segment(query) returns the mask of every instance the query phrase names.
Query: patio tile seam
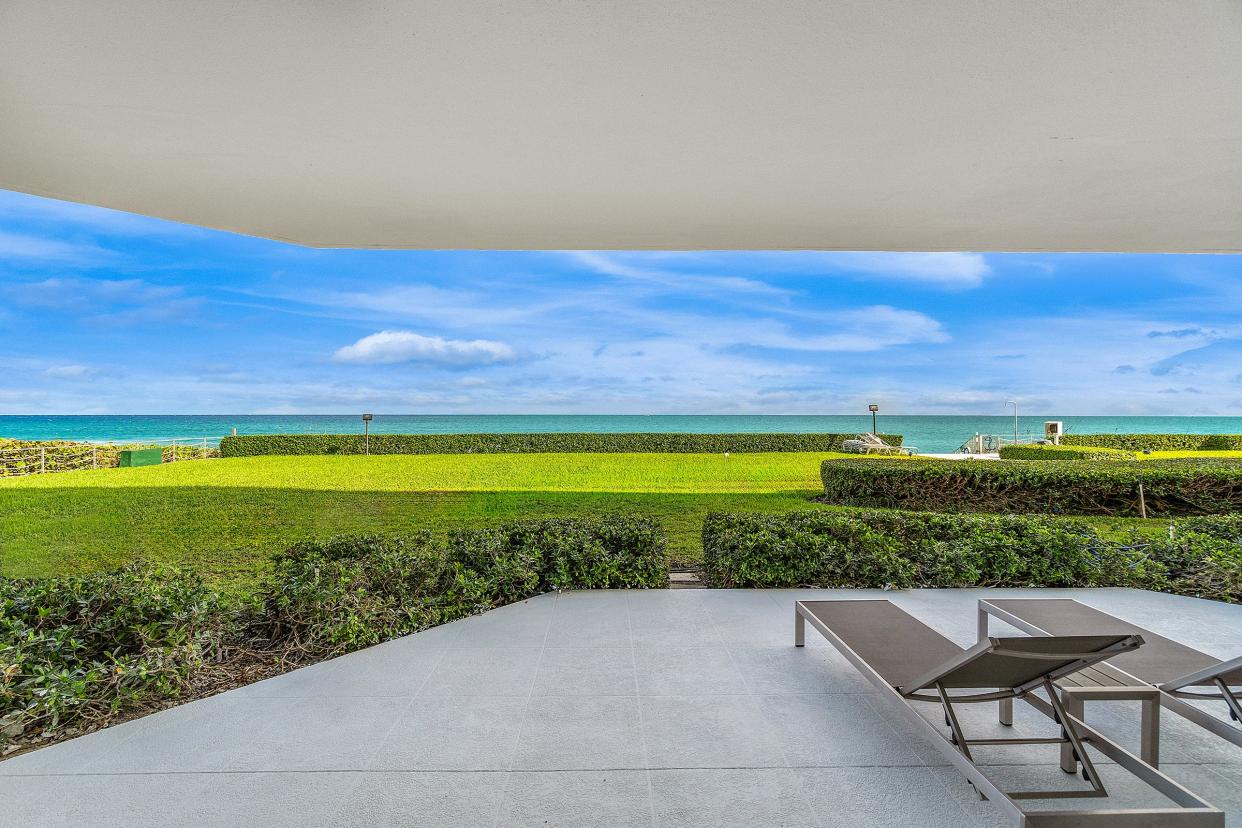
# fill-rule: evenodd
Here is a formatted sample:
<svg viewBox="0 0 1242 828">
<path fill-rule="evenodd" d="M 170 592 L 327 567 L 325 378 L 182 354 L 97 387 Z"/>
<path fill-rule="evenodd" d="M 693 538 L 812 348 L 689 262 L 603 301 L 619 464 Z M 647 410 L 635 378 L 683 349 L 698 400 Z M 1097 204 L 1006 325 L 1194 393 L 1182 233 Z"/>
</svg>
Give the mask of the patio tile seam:
<svg viewBox="0 0 1242 828">
<path fill-rule="evenodd" d="M 537 684 L 547 640 L 550 633 L 553 612 L 549 612 L 534 669 L 531 674 L 530 681 L 525 698 L 518 728 L 510 755 L 506 770 L 512 770 L 521 746 L 522 738 L 532 701 L 535 696 L 535 688 Z M 560 599 L 559 593 L 555 593 L 553 600 L 553 610 Z M 495 824 L 498 825 L 503 812 L 498 810 Z M 507 797 L 507 787 L 505 794 Z"/>
<path fill-rule="evenodd" d="M 353 768 L 274 769 L 201 770 L 82 772 L 10 774 L 3 776 L 0 780 L 90 777 L 137 777 L 299 775 L 334 775 L 349 774 L 361 777 L 371 775 L 437 775 L 454 774 L 467 775 L 490 774 L 502 775 L 525 774 L 594 774 L 616 772 L 737 771 L 790 770 L 837 770 L 845 768 L 906 770 L 911 769 L 952 769 L 950 765 L 926 767 L 918 764 L 855 763 L 849 764 L 741 765 L 672 765 L 653 767 L 625 766 L 546 768 L 501 769 L 497 768 L 431 768 L 397 769 Z M 1055 763 L 1017 763 L 1005 767 L 1056 767 Z M 1192 763 L 1161 763 L 1161 767 L 1208 767 Z"/>
<path fill-rule="evenodd" d="M 769 714 L 757 700 L 762 697 L 756 693 L 754 684 L 738 663 L 729 640 L 725 637 L 706 599 L 704 599 L 704 611 L 720 638 L 728 659 L 739 676 L 744 686 L 751 690 L 751 696 L 760 715 L 760 720 L 767 722 L 774 740 L 778 747 L 781 758 L 787 772 L 791 774 L 796 785 L 797 796 L 803 806 L 804 812 L 810 815 L 816 826 L 822 826 L 824 823 L 819 811 L 805 792 L 801 775 L 794 771 L 783 740 L 775 737 L 778 728 Z"/>
<path fill-rule="evenodd" d="M 655 809 L 654 787 L 652 783 L 650 769 L 650 757 L 646 732 L 646 726 L 642 710 L 642 696 L 638 677 L 637 654 L 631 615 L 631 603 L 627 594 L 625 602 L 626 627 L 629 640 L 629 649 L 631 660 L 634 695 L 638 716 L 640 740 L 644 766 L 649 816 L 653 828 L 658 824 Z"/>
</svg>

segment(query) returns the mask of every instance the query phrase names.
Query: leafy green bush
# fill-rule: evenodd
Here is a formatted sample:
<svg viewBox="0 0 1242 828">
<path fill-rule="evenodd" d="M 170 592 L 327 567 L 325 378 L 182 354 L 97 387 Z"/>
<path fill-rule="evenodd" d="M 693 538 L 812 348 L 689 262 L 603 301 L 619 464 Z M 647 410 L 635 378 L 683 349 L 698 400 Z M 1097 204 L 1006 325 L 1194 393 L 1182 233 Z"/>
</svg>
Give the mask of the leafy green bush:
<svg viewBox="0 0 1242 828">
<path fill-rule="evenodd" d="M 479 604 L 470 600 L 457 581 L 458 575 L 428 532 L 402 538 L 362 535 L 299 543 L 274 557 L 272 574 L 261 586 L 259 596 L 261 607 L 253 622 L 258 634 L 273 644 L 317 656 L 346 652 L 433 626 L 478 611 Z"/>
<path fill-rule="evenodd" d="M 1115 586 L 1119 585 L 1150 586 L 1160 583 L 1162 569 L 1128 548 L 1104 543 L 1089 525 L 1079 521 L 1037 516 L 971 516 L 930 513 L 805 511 L 782 514 L 713 514 L 704 522 L 704 572 L 715 587 L 779 587 L 802 586 L 835 587 Z"/>
<path fill-rule="evenodd" d="M 1180 434 L 1072 434 L 1061 437 L 1062 446 L 1096 447 L 1118 449 L 1128 451 L 1242 450 L 1242 434 L 1224 435 Z"/>
<path fill-rule="evenodd" d="M 855 438 L 856 434 L 807 434 L 795 433 L 761 434 L 594 433 L 517 433 L 513 434 L 450 434 L 412 435 L 386 434 L 370 435 L 370 454 L 548 453 L 699 453 L 820 452 L 841 451 L 844 440 Z M 249 435 L 224 437 L 219 448 L 222 456 L 364 454 L 366 443 L 362 435 Z M 880 435 L 890 445 L 901 445 L 901 435 Z"/>
<path fill-rule="evenodd" d="M 1118 449 L 1030 444 L 1004 445 L 999 449 L 1000 458 L 1008 460 L 1136 460 L 1135 452 Z"/>
<path fill-rule="evenodd" d="M 454 532 L 444 541 L 426 532 L 402 538 L 366 535 L 300 543 L 275 558 L 273 575 L 260 587 L 261 607 L 254 623 L 259 634 L 269 642 L 319 657 L 342 653 L 530 597 L 550 589 L 630 587 L 665 587 L 668 579 L 664 536 L 651 520 L 621 516 L 523 521 L 492 528 Z"/>
<path fill-rule="evenodd" d="M 492 561 L 522 561 L 522 570 L 494 580 L 502 583 L 530 584 L 531 576 L 526 572 L 534 569 L 536 590 L 665 587 L 668 575 L 665 539 L 657 524 L 649 519 L 616 515 L 597 518 L 548 519 L 515 522 L 498 528 L 454 533 L 450 538 L 449 558 L 485 573 L 497 565 Z"/>
<path fill-rule="evenodd" d="M 1170 534 L 1151 537 L 1137 534 L 1118 540 L 1103 538 L 1092 526 L 1080 520 L 1037 515 L 1011 516 L 856 510 L 820 511 L 773 514 L 711 514 L 704 524 L 704 571 L 711 585 L 721 587 L 977 587 L 1012 586 L 1083 587 L 1124 586 L 1160 590 L 1231 602 L 1242 602 L 1242 515 L 1190 518 L 1172 523 Z"/>
<path fill-rule="evenodd" d="M 821 466 L 825 502 L 843 505 L 937 511 L 1132 516 L 1140 515 L 1139 484 L 1149 517 L 1229 513 L 1242 510 L 1242 464 L 1182 460 L 1101 463 L 1086 461 L 1043 462 L 1033 461 L 904 460 L 900 461 L 875 460 L 864 463 L 827 459 Z"/>
<path fill-rule="evenodd" d="M 151 700 L 178 697 L 195 669 L 218 655 L 223 641 L 234 629 L 232 616 L 195 574 L 138 563 L 111 572 L 47 580 L 0 578 L 0 741 L 34 728 L 53 730 L 67 725 L 102 720 L 122 708 Z"/>
</svg>

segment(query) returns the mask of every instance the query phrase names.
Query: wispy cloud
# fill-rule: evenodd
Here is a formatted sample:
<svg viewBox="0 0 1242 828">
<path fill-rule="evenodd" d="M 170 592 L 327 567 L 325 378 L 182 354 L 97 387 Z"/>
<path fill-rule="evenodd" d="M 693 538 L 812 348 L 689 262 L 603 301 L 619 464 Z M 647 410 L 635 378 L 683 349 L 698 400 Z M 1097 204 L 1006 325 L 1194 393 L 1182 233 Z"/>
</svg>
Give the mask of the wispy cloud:
<svg viewBox="0 0 1242 828">
<path fill-rule="evenodd" d="M 172 319 L 181 316 L 197 307 L 200 300 L 185 295 L 183 288 L 154 285 L 139 279 L 96 279 L 77 277 L 53 277 L 38 281 L 9 284 L 0 291 L 18 305 L 55 311 L 87 318 L 92 321 L 123 325 Z"/>
<path fill-rule="evenodd" d="M 47 376 L 60 379 L 77 379 L 85 377 L 91 372 L 87 366 L 75 364 L 68 365 L 58 365 L 49 367 L 43 372 Z"/>
<path fill-rule="evenodd" d="M 516 362 L 519 358 L 517 351 L 506 343 L 488 340 L 453 340 L 435 336 L 427 336 L 408 331 L 388 330 L 372 334 L 336 351 L 332 357 L 336 362 L 375 364 L 412 363 L 458 369 Z"/>
<path fill-rule="evenodd" d="M 577 251 L 569 251 L 564 254 L 579 265 L 599 274 L 644 283 L 678 292 L 689 293 L 707 291 L 717 294 L 758 294 L 782 297 L 788 296 L 788 291 L 756 279 L 733 275 L 681 271 L 652 267 L 649 263 L 664 258 L 659 254 Z"/>
<path fill-rule="evenodd" d="M 950 252 L 925 253 L 845 252 L 814 254 L 830 268 L 897 281 L 908 281 L 961 289 L 978 287 L 992 271 L 983 254 Z"/>
<path fill-rule="evenodd" d="M 0 231 L 0 261 L 7 259 L 57 263 L 62 264 L 86 264 L 93 263 L 114 255 L 92 243 L 79 243 L 69 242 L 37 236 Z"/>
</svg>

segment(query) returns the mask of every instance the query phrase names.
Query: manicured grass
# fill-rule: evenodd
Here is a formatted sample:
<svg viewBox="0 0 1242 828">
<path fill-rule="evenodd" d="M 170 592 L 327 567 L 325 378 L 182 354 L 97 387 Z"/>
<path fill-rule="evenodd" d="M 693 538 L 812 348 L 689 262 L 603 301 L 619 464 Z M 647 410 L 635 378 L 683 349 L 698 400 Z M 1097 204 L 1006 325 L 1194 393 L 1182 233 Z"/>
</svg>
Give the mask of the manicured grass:
<svg viewBox="0 0 1242 828">
<path fill-rule="evenodd" d="M 775 453 L 754 455 L 601 454 L 258 457 L 176 463 L 155 467 L 62 473 L 0 480 L 0 573 L 12 576 L 46 576 L 104 568 L 140 557 L 194 567 L 216 584 L 243 592 L 266 567 L 269 555 L 300 539 L 352 532 L 446 531 L 524 518 L 617 512 L 653 516 L 666 527 L 673 561 L 696 561 L 701 555 L 701 520 L 710 511 L 780 511 L 823 507 L 809 501 L 820 493 L 819 463 L 832 454 Z"/>
<path fill-rule="evenodd" d="M 178 488 L 182 487 L 304 489 L 335 491 L 548 491 L 567 492 L 769 492 L 820 489 L 819 462 L 831 458 L 849 458 L 868 462 L 857 455 L 825 453 L 781 453 L 725 455 L 693 454 L 564 454 L 521 454 L 338 456 L 271 456 L 174 463 L 153 467 L 74 472 L 0 480 L 0 488 Z"/>
</svg>

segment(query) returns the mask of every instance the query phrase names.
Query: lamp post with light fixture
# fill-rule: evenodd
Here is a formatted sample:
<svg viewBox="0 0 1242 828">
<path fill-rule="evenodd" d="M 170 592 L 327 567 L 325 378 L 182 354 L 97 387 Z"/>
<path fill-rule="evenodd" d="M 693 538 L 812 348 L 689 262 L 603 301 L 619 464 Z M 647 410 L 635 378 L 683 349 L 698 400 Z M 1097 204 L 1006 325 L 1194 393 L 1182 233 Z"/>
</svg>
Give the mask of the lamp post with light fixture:
<svg viewBox="0 0 1242 828">
<path fill-rule="evenodd" d="M 369 455 L 369 425 L 373 418 L 373 415 L 369 413 L 363 413 L 362 418 L 364 425 L 364 450 L 366 455 Z"/>
<path fill-rule="evenodd" d="M 872 432 L 873 436 L 877 434 L 876 418 L 879 408 L 877 404 L 869 404 L 868 409 L 871 414 L 873 422 L 873 428 Z"/>
</svg>

